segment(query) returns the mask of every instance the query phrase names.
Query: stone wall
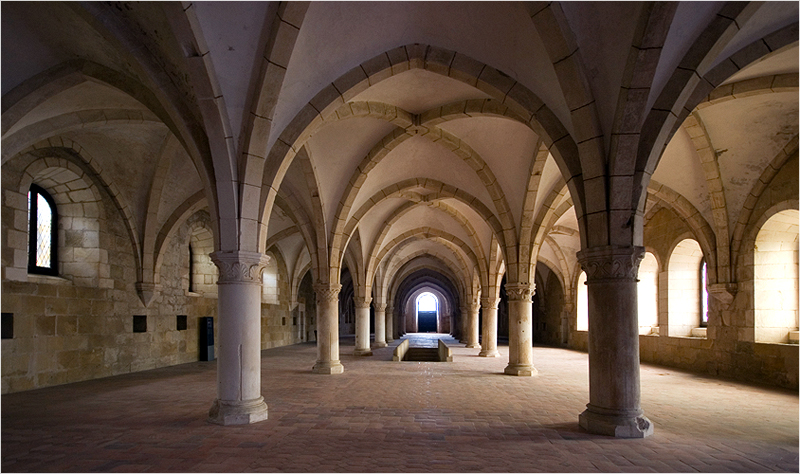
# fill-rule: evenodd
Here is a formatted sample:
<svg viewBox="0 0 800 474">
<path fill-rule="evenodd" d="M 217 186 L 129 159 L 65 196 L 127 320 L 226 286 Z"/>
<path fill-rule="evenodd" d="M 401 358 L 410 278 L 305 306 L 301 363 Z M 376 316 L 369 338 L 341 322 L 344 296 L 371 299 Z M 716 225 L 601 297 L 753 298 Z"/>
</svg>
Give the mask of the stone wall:
<svg viewBox="0 0 800 474">
<path fill-rule="evenodd" d="M 207 255 L 213 248 L 208 212 L 201 210 L 187 218 L 172 234 L 166 243 L 158 273 L 160 288 L 146 308 L 136 292 L 137 270 L 130 237 L 119 208 L 105 189 L 77 157 L 58 150 L 49 153 L 61 157 L 46 159 L 29 154 L 14 158 L 3 165 L 2 234 L 2 313 L 13 313 L 13 339 L 2 339 L 2 394 L 180 364 L 199 360 L 199 321 L 201 317 L 215 317 L 215 335 L 218 335 L 216 287 L 216 270 Z M 59 277 L 32 275 L 27 274 L 27 201 L 25 193 L 18 192 L 26 172 L 55 197 L 59 216 Z M 262 349 L 300 342 L 299 321 L 290 312 L 290 283 L 283 265 L 280 275 L 278 304 L 262 304 Z M 189 292 L 189 242 L 194 244 L 195 291 Z M 146 332 L 134 332 L 134 316 L 146 316 Z M 178 316 L 186 316 L 186 328 L 178 329 Z M 296 315 L 310 313 L 295 306 Z"/>
<path fill-rule="evenodd" d="M 796 155 L 784 164 L 761 194 L 753 199 L 752 210 L 739 247 L 732 250 L 732 259 L 735 263 L 735 287 L 729 293 L 721 290 L 709 299 L 707 335 L 703 337 L 683 337 L 664 334 L 639 336 L 641 361 L 723 377 L 798 389 L 798 344 L 788 344 L 754 342 L 754 244 L 757 232 L 769 217 L 784 209 L 797 209 L 798 195 L 798 161 Z M 659 321 L 663 328 L 669 317 L 668 282 L 667 267 L 671 252 L 679 241 L 686 238 L 696 238 L 683 220 L 672 210 L 664 208 L 653 215 L 644 230 L 644 242 L 647 249 L 655 255 L 659 262 Z M 587 351 L 586 332 L 573 331 L 570 338 L 570 347 Z"/>
<path fill-rule="evenodd" d="M 102 259 L 108 267 L 108 277 L 101 279 L 76 277 L 68 265 L 75 241 L 86 242 L 66 235 L 58 241 L 64 251 L 60 252 L 60 277 L 26 275 L 24 282 L 3 278 L 2 312 L 13 313 L 13 338 L 2 340 L 2 392 L 7 393 L 179 364 L 198 360 L 198 318 L 204 316 L 216 317 L 216 299 L 187 296 L 181 284 L 183 268 L 188 268 L 188 251 L 184 266 L 178 237 L 173 239 L 165 253 L 161 277 L 162 289 L 147 309 L 140 301 L 135 288 L 136 270 L 129 237 L 118 211 L 102 188 L 98 188 L 101 197 L 100 214 L 95 218 L 98 246 L 107 257 Z M 146 331 L 133 333 L 133 316 L 146 316 Z M 68 220 L 76 211 L 59 215 L 60 231 L 71 228 Z M 177 315 L 187 315 L 186 330 L 178 330 Z M 10 249 L 8 239 L 4 239 L 4 255 L 20 249 Z M 13 174 L 14 166 L 4 167 L 4 178 Z M 4 215 L 11 212 L 4 197 L 2 211 Z M 3 231 L 6 236 L 8 229 L 4 224 Z"/>
</svg>

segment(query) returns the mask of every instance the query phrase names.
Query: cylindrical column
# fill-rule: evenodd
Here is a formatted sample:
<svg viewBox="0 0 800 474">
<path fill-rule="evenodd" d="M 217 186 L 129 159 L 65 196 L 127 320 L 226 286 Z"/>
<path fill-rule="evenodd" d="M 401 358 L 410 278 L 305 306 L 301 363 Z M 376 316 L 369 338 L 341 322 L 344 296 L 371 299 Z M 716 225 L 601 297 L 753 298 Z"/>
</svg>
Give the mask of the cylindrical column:
<svg viewBox="0 0 800 474">
<path fill-rule="evenodd" d="M 469 310 L 469 320 L 467 323 L 468 332 L 466 348 L 480 348 L 479 337 L 479 305 L 476 303 L 471 303 Z"/>
<path fill-rule="evenodd" d="M 219 267 L 218 292 L 218 317 L 219 345 L 217 353 L 217 397 L 209 412 L 209 421 L 220 425 L 233 425 L 253 423 L 267 419 L 267 406 L 261 394 L 261 272 L 270 258 L 260 253 L 239 251 L 227 252 L 218 251 L 211 254 L 212 261 Z"/>
<path fill-rule="evenodd" d="M 483 348 L 478 355 L 482 357 L 498 357 L 499 353 L 497 349 L 497 329 L 498 307 L 499 299 L 493 298 L 481 298 L 481 304 L 483 311 L 483 325 L 482 330 L 483 334 L 481 347 Z"/>
<path fill-rule="evenodd" d="M 394 338 L 394 330 L 395 326 L 394 319 L 394 306 L 390 307 L 388 312 L 386 312 L 386 342 L 389 343 L 393 342 Z"/>
<path fill-rule="evenodd" d="M 641 438 L 653 434 L 653 424 L 644 416 L 640 403 L 640 378 L 637 291 L 637 276 L 639 264 L 644 254 L 644 247 L 621 247 L 609 246 L 583 250 L 578 253 L 578 258 L 587 276 L 589 331 L 589 368 L 590 400 L 586 410 L 579 416 L 579 423 L 585 429 L 593 433 L 626 438 Z"/>
<path fill-rule="evenodd" d="M 385 325 L 386 321 L 386 312 L 385 314 L 386 305 L 381 303 L 377 303 L 374 305 L 375 313 L 375 337 L 374 346 L 377 348 L 387 347 L 386 336 L 386 329 Z"/>
<path fill-rule="evenodd" d="M 322 374 L 338 374 L 343 373 L 344 369 L 339 359 L 338 299 L 341 285 L 323 284 L 316 284 L 314 288 L 317 299 L 317 343 L 318 359 L 311 372 Z"/>
<path fill-rule="evenodd" d="M 532 302 L 533 286 L 528 283 L 506 283 L 505 288 L 508 296 L 509 312 L 509 364 L 504 370 L 504 374 L 519 376 L 530 376 L 538 373 L 533 364 L 532 335 Z"/>
<path fill-rule="evenodd" d="M 469 329 L 468 324 L 470 312 L 470 309 L 468 305 L 461 305 L 460 308 L 460 317 L 459 328 L 460 326 L 459 343 L 467 344 Z"/>
<path fill-rule="evenodd" d="M 370 322 L 369 322 L 371 298 L 358 297 L 354 298 L 355 308 L 355 334 L 356 332 L 354 355 L 361 356 L 369 356 L 373 355 L 370 345 Z"/>
</svg>

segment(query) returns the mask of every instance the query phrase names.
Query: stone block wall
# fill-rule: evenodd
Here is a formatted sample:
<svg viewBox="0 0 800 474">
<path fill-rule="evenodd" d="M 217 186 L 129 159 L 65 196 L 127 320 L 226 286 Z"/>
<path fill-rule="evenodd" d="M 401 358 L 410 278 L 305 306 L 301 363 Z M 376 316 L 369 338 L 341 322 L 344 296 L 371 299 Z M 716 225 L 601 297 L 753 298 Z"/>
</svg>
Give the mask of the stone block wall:
<svg viewBox="0 0 800 474">
<path fill-rule="evenodd" d="M 191 216 L 173 232 L 165 246 L 157 276 L 160 288 L 146 308 L 136 290 L 137 272 L 130 236 L 119 209 L 105 188 L 78 162 L 68 157 L 43 159 L 32 155 L 23 155 L 3 164 L 2 227 L 2 313 L 13 313 L 13 338 L 2 340 L 2 393 L 15 392 L 191 362 L 199 360 L 199 322 L 201 317 L 215 317 L 215 336 L 218 337 L 216 286 L 216 267 L 195 267 L 200 277 L 198 292 L 188 292 L 189 244 L 192 240 L 203 255 L 195 255 L 203 263 L 213 248 L 207 212 L 201 210 Z M 59 277 L 28 275 L 27 270 L 27 198 L 15 189 L 31 169 L 37 172 L 30 176 L 55 197 L 59 214 Z M 279 305 L 262 304 L 262 349 L 300 342 L 300 335 L 289 307 L 289 280 L 281 274 Z M 146 316 L 146 332 L 134 332 L 134 316 Z M 186 329 L 178 330 L 178 315 L 186 316 Z M 70 196 L 83 201 L 68 203 Z"/>
<path fill-rule="evenodd" d="M 797 389 L 800 369 L 798 344 L 758 342 L 755 336 L 755 270 L 754 247 L 758 231 L 770 217 L 781 211 L 798 208 L 798 159 L 796 155 L 786 161 L 758 196 L 751 195 L 740 219 L 746 219 L 732 230 L 733 242 L 730 258 L 734 264 L 734 280 L 732 288 L 725 289 L 724 281 L 708 299 L 708 321 L 706 337 L 694 337 L 674 334 L 668 322 L 671 318 L 668 268 L 672 252 L 683 239 L 698 239 L 692 230 L 680 216 L 667 207 L 656 212 L 644 227 L 644 242 L 646 249 L 654 254 L 659 264 L 658 288 L 659 335 L 639 335 L 640 361 L 739 380 Z M 569 348 L 588 351 L 588 332 L 575 330 L 576 309 L 569 312 L 570 323 Z M 785 258 L 787 264 L 796 257 Z"/>
</svg>

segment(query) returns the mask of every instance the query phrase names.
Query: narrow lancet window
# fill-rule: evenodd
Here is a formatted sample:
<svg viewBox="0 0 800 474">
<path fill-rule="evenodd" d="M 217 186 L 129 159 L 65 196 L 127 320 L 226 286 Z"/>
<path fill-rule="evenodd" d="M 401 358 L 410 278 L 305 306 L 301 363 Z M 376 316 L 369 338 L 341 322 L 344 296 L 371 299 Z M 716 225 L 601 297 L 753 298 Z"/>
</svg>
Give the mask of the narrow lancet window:
<svg viewBox="0 0 800 474">
<path fill-rule="evenodd" d="M 57 251 L 56 228 L 57 216 L 55 203 L 51 196 L 42 188 L 34 184 L 29 190 L 28 197 L 29 244 L 28 253 L 28 273 L 52 275 L 57 275 Z"/>
</svg>

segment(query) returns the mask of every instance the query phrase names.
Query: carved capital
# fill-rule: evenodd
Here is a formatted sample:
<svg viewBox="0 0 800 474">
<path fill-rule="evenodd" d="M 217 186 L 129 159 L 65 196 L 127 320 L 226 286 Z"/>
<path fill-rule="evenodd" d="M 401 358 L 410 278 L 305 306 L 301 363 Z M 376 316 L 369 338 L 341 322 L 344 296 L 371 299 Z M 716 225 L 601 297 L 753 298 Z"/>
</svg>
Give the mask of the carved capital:
<svg viewBox="0 0 800 474">
<path fill-rule="evenodd" d="M 339 294 L 341 290 L 342 286 L 338 284 L 334 285 L 330 284 L 315 284 L 313 287 L 315 291 L 317 299 L 317 304 L 324 303 L 337 303 Z"/>
<path fill-rule="evenodd" d="M 370 306 L 372 299 L 371 297 L 354 297 L 354 304 L 356 308 L 361 309 L 368 309 Z"/>
<path fill-rule="evenodd" d="M 266 255 L 257 252 L 237 251 L 218 251 L 210 254 L 211 259 L 219 269 L 219 278 L 218 283 L 225 283 L 240 282 L 261 284 L 261 274 L 263 269 L 269 261 L 270 257 Z"/>
<path fill-rule="evenodd" d="M 498 308 L 499 303 L 499 299 L 495 298 L 481 298 L 481 307 L 487 310 L 497 310 Z"/>
<path fill-rule="evenodd" d="M 577 255 L 579 261 L 587 276 L 587 282 L 610 280 L 629 280 L 636 281 L 639 265 L 644 256 L 645 251 L 644 247 L 638 246 L 624 247 L 610 246 L 581 250 Z"/>
<path fill-rule="evenodd" d="M 708 285 L 708 293 L 727 307 L 732 303 L 738 290 L 738 286 L 737 283 L 719 283 Z"/>
<path fill-rule="evenodd" d="M 382 303 L 376 303 L 374 307 L 376 312 L 385 312 L 386 308 L 387 305 Z"/>
<path fill-rule="evenodd" d="M 530 303 L 535 290 L 535 284 L 527 283 L 507 283 L 505 286 L 506 293 L 510 301 L 521 301 L 526 303 Z"/>
<path fill-rule="evenodd" d="M 138 295 L 145 307 L 148 307 L 156 293 L 160 292 L 163 286 L 152 283 L 138 282 L 135 285 Z"/>
</svg>

